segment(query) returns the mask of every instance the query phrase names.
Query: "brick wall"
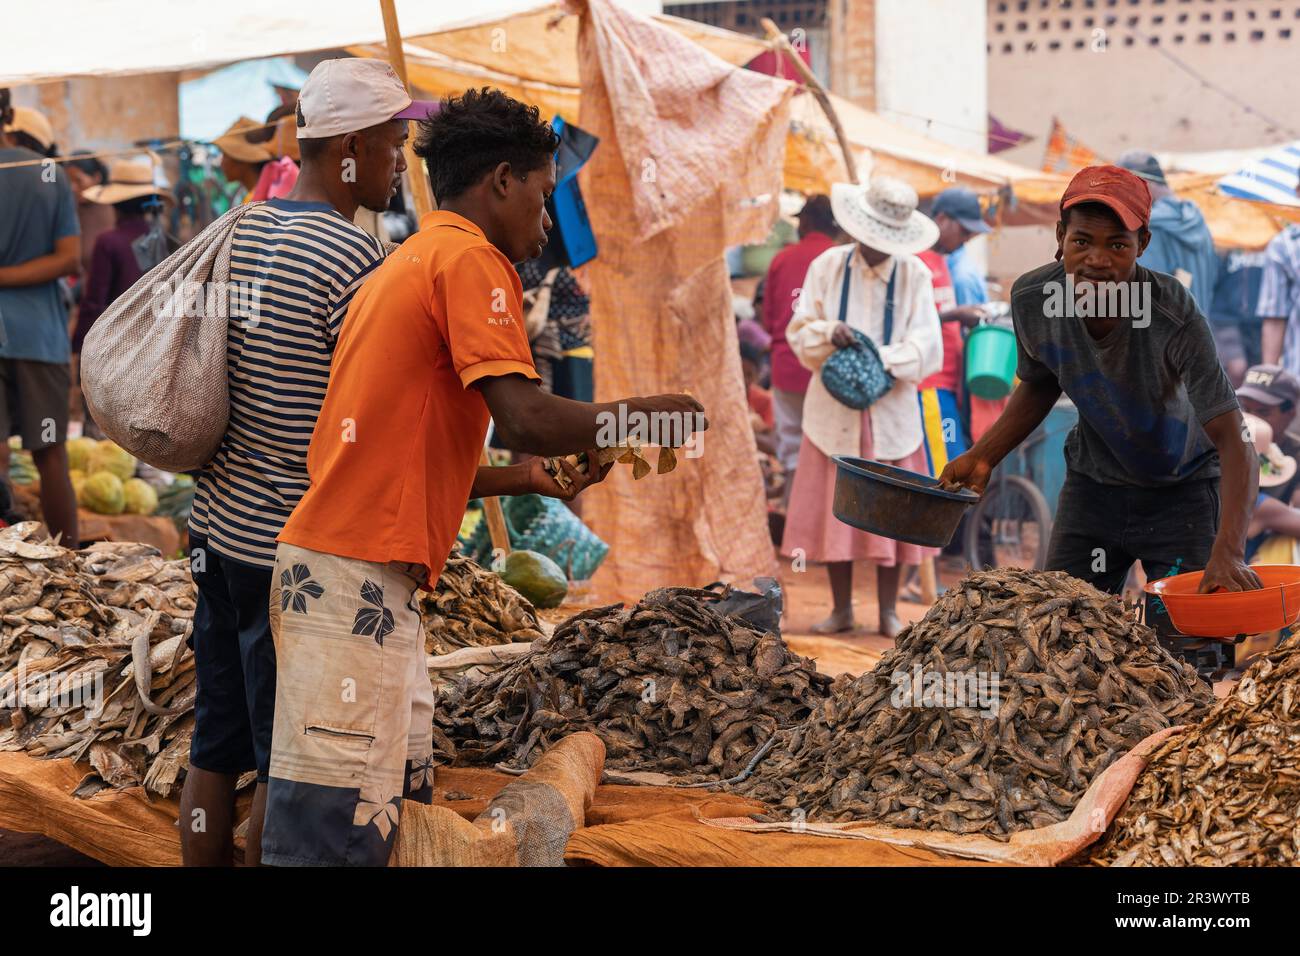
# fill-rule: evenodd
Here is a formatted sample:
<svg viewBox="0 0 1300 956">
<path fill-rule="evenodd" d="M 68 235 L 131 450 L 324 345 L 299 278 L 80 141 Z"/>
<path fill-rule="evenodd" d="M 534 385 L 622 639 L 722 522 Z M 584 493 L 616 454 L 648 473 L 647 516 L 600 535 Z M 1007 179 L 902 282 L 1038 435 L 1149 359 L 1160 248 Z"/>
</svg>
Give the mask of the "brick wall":
<svg viewBox="0 0 1300 956">
<path fill-rule="evenodd" d="M 828 0 L 828 14 L 831 52 L 830 61 L 830 87 L 832 91 L 868 109 L 876 109 L 876 0 Z"/>
</svg>

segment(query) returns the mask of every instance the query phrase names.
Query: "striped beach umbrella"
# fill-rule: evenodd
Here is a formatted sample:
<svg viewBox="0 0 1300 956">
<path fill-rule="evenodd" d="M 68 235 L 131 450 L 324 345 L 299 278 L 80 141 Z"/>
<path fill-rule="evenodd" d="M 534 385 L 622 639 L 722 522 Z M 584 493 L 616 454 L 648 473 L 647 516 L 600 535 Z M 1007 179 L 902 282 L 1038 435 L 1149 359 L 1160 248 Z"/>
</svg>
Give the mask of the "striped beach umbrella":
<svg viewBox="0 0 1300 956">
<path fill-rule="evenodd" d="M 1233 197 L 1290 206 L 1300 207 L 1300 195 L 1296 194 L 1300 182 L 1300 140 L 1276 148 L 1260 157 L 1246 161 L 1237 171 L 1218 180 L 1219 191 Z"/>
</svg>

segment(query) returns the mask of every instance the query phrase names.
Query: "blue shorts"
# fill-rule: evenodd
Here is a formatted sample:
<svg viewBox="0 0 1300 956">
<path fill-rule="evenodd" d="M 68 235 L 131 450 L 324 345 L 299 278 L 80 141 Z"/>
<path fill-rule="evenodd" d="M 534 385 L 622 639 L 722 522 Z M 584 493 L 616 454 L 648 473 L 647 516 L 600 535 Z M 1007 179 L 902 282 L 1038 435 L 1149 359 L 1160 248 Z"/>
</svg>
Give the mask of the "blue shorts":
<svg viewBox="0 0 1300 956">
<path fill-rule="evenodd" d="M 199 592 L 190 642 L 194 651 L 197 682 L 195 725 L 191 741 L 190 764 L 200 769 L 223 774 L 239 774 L 256 769 L 259 783 L 268 779 L 275 698 L 276 660 L 269 619 L 269 600 L 273 570 L 233 560 L 213 551 L 202 536 L 191 536 L 192 573 Z"/>
</svg>

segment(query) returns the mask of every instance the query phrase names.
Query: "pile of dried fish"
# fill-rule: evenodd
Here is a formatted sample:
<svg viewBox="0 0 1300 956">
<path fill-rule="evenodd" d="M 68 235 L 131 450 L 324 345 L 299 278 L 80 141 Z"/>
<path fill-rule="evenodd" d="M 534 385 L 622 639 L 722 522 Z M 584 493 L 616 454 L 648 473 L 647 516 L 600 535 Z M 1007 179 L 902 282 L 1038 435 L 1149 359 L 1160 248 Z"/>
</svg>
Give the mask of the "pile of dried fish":
<svg viewBox="0 0 1300 956">
<path fill-rule="evenodd" d="M 513 767 L 527 767 L 551 744 L 573 731 L 588 730 L 600 736 L 607 746 L 607 767 L 713 777 L 733 775 L 744 769 L 754 751 L 779 729 L 804 719 L 825 694 L 830 679 L 816 672 L 812 661 L 793 655 L 779 637 L 714 609 L 720 595 L 710 590 L 667 588 L 650 592 L 630 610 L 616 604 L 581 612 L 560 625 L 548 642 L 517 661 L 484 677 L 465 679 L 442 689 L 435 710 L 434 737 L 443 757 L 464 764 L 503 762 Z"/>
<path fill-rule="evenodd" d="M 165 561 L 156 549 L 142 544 L 104 542 L 74 553 L 47 540 L 33 521 L 0 530 L 0 607 L 3 611 L 0 652 L 5 667 L 0 686 L 0 750 L 24 750 L 33 756 L 87 758 L 94 770 L 76 790 L 83 797 L 104 786 L 123 787 L 141 784 L 164 796 L 173 791 L 187 763 L 195 685 L 193 657 L 185 643 L 195 607 L 195 590 L 185 561 Z"/>
<path fill-rule="evenodd" d="M 835 821 L 868 819 L 895 826 L 982 834 L 995 838 L 1064 820 L 1094 777 L 1137 742 L 1163 727 L 1199 719 L 1211 702 L 1210 690 L 1157 643 L 1151 630 L 1128 619 L 1120 602 L 1063 573 L 1002 569 L 971 574 L 948 590 L 921 621 L 905 629 L 874 670 L 854 680 L 840 678 L 831 694 L 804 724 L 785 733 L 741 791 L 782 808 L 773 820 L 801 811 L 807 818 Z"/>
<path fill-rule="evenodd" d="M 1092 862 L 1118 866 L 1239 866 L 1296 865 L 1300 862 L 1300 645 L 1295 638 L 1254 662 L 1231 695 L 1218 702 L 1205 720 L 1185 733 L 1177 734 L 1156 751 L 1103 842 L 1092 855 Z"/>
<path fill-rule="evenodd" d="M 448 654 L 462 647 L 492 645 L 542 640 L 544 635 L 532 604 L 494 573 L 486 570 L 469 558 L 454 554 L 448 559 L 433 593 L 422 595 L 421 613 L 426 639 L 426 652 L 435 655 Z"/>
</svg>

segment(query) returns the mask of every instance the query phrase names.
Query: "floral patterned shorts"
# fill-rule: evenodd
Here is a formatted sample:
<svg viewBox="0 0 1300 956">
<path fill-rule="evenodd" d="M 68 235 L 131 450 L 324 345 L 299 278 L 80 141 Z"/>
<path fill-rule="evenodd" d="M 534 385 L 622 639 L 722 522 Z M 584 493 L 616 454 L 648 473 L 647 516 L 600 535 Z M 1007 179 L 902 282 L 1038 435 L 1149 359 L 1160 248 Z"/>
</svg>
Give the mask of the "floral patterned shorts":
<svg viewBox="0 0 1300 956">
<path fill-rule="evenodd" d="M 395 562 L 382 564 L 329 555 L 282 543 L 278 547 L 270 598 L 270 617 L 278 670 L 262 861 L 272 865 L 386 865 L 394 843 L 402 798 L 428 803 L 432 800 L 431 734 L 433 701 L 416 593 L 426 579 L 423 566 Z"/>
</svg>

